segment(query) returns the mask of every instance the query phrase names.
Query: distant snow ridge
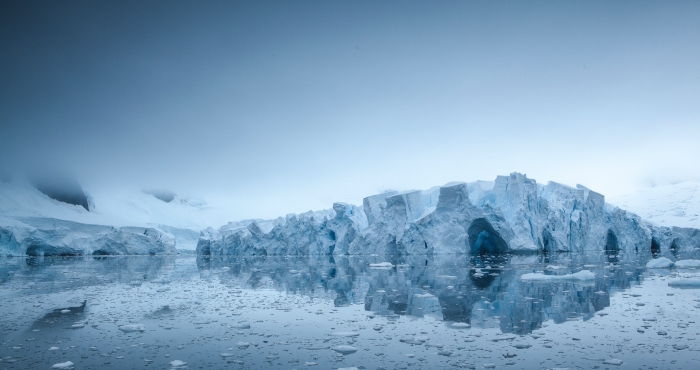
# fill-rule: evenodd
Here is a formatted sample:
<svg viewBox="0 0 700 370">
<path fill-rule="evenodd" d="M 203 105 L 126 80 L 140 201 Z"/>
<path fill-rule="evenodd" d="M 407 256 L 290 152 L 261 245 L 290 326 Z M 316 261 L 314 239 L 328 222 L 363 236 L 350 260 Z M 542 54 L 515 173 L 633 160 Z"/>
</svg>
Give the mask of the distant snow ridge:
<svg viewBox="0 0 700 370">
<path fill-rule="evenodd" d="M 700 230 L 695 229 L 657 226 L 643 221 L 639 216 L 605 203 L 604 196 L 580 185 L 575 188 L 553 182 L 543 185 L 517 172 L 507 176 L 498 176 L 494 182 L 455 183 L 427 190 L 401 193 L 389 192 L 364 198 L 363 208 L 336 202 L 332 210 L 291 216 L 274 220 L 231 223 L 217 230 L 210 228 L 202 232 L 197 247 L 198 255 L 356 255 L 367 254 L 390 255 L 426 255 L 446 253 L 480 254 L 484 253 L 537 252 L 603 252 L 612 263 L 618 256 L 645 255 L 666 255 L 678 257 L 700 248 Z"/>
</svg>

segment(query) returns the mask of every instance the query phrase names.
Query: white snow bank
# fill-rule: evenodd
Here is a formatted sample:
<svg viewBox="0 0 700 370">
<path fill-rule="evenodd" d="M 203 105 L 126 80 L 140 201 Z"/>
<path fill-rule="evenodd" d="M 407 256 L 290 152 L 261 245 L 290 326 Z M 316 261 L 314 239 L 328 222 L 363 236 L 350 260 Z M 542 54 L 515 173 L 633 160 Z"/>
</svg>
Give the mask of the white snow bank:
<svg viewBox="0 0 700 370">
<path fill-rule="evenodd" d="M 674 267 L 679 268 L 696 268 L 700 267 L 700 260 L 690 259 L 686 260 L 681 260 L 677 261 L 674 263 Z"/>
<path fill-rule="evenodd" d="M 661 257 L 659 258 L 653 259 L 647 262 L 646 267 L 646 268 L 651 269 L 656 269 L 667 268 L 671 267 L 675 263 L 669 259 L 665 257 Z"/>
<path fill-rule="evenodd" d="M 521 280 L 538 281 L 576 281 L 595 280 L 595 274 L 588 270 L 583 270 L 573 274 L 559 275 L 547 275 L 540 273 L 529 273 L 521 275 Z"/>
</svg>

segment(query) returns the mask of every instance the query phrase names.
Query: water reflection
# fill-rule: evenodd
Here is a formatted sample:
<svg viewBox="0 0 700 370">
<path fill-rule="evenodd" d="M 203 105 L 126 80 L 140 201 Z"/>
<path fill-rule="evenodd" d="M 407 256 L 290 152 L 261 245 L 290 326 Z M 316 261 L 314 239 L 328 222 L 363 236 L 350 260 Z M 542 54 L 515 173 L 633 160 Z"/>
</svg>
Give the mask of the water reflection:
<svg viewBox="0 0 700 370">
<path fill-rule="evenodd" d="M 562 254 L 550 254 L 543 256 L 498 255 L 456 256 L 446 255 L 429 257 L 406 256 L 390 259 L 392 266 L 375 268 L 371 264 L 385 261 L 372 256 L 331 257 L 301 257 L 197 258 L 195 269 L 178 266 L 178 258 L 170 256 L 128 257 L 32 258 L 3 260 L 0 286 L 19 278 L 25 285 L 46 293 L 86 286 L 117 283 L 138 285 L 144 282 L 167 283 L 172 280 L 192 278 L 193 274 L 226 285 L 236 285 L 242 282 L 250 289 L 272 288 L 292 294 L 331 299 L 336 307 L 360 304 L 375 315 L 389 317 L 400 315 L 419 317 L 429 316 L 451 323 L 462 323 L 481 328 L 497 327 L 504 333 L 526 334 L 541 327 L 548 319 L 558 323 L 580 318 L 586 320 L 610 305 L 610 293 L 627 288 L 642 281 L 643 263 L 616 256 L 616 264 L 608 263 L 610 256 L 586 256 Z M 593 271 L 596 275 L 595 280 L 579 282 L 522 281 L 520 275 L 538 270 L 546 274 L 563 274 L 575 272 L 582 269 Z M 38 321 L 35 325 L 68 325 L 80 320 L 79 314 L 86 306 L 54 310 Z M 167 316 L 174 310 L 164 306 L 151 314 L 155 317 Z M 69 315 L 59 313 L 69 309 Z"/>
<path fill-rule="evenodd" d="M 546 256 L 482 255 L 469 258 L 464 256 L 402 257 L 391 259 L 392 267 L 372 268 L 369 263 L 386 262 L 365 256 L 308 258 L 304 257 L 282 258 L 259 257 L 251 258 L 200 258 L 196 261 L 201 275 L 217 272 L 222 283 L 244 280 L 249 288 L 274 288 L 288 293 L 312 296 L 330 295 L 337 307 L 364 303 L 365 310 L 381 316 L 405 315 L 416 317 L 431 316 L 450 323 L 465 323 L 475 327 L 498 327 L 504 333 L 527 334 L 541 327 L 543 322 L 550 320 L 559 323 L 578 318 L 590 319 L 596 312 L 610 306 L 610 294 L 616 290 L 623 290 L 641 282 L 643 269 L 641 262 L 625 260 L 617 256 L 613 265 L 608 255 L 593 258 L 564 254 Z M 520 279 L 521 274 L 537 271 L 547 274 L 563 274 L 576 272 L 586 268 L 596 274 L 595 280 L 579 282 L 524 281 Z"/>
</svg>

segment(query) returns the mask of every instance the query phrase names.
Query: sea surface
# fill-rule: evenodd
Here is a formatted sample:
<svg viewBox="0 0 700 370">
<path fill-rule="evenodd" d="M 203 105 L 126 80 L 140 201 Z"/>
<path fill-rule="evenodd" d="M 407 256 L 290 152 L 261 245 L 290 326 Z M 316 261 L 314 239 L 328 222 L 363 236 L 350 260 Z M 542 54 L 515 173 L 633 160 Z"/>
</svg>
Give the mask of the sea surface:
<svg viewBox="0 0 700 370">
<path fill-rule="evenodd" d="M 472 257 L 461 255 L 388 259 L 376 256 L 322 257 L 198 258 L 194 256 L 27 258 L 0 258 L 0 369 L 320 369 L 356 368 L 361 369 L 549 369 L 698 369 L 700 365 L 700 289 L 678 289 L 667 283 L 700 274 L 700 270 L 646 269 L 643 261 L 605 260 L 584 263 L 575 255 L 563 254 L 549 257 L 509 255 Z M 595 278 L 583 280 L 524 280 L 522 276 L 569 275 L 584 270 L 590 271 Z"/>
</svg>

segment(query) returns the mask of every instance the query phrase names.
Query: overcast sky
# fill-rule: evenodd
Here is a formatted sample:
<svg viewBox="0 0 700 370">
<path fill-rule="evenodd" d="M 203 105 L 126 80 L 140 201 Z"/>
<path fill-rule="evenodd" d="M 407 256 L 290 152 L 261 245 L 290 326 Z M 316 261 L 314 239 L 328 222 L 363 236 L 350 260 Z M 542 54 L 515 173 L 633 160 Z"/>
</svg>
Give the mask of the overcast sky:
<svg viewBox="0 0 700 370">
<path fill-rule="evenodd" d="M 511 2 L 491 1 L 316 1 L 241 2 L 119 1 L 0 2 L 0 166 L 11 172 L 46 164 L 72 169 L 87 189 L 101 187 L 166 188 L 230 207 L 232 218 L 268 217 L 329 207 L 334 200 L 360 204 L 362 197 L 389 189 L 422 189 L 452 181 L 493 180 L 496 175 L 517 171 L 543 182 L 581 183 L 608 195 L 624 194 L 651 184 L 700 178 L 700 2 L 590 1 Z"/>
</svg>

